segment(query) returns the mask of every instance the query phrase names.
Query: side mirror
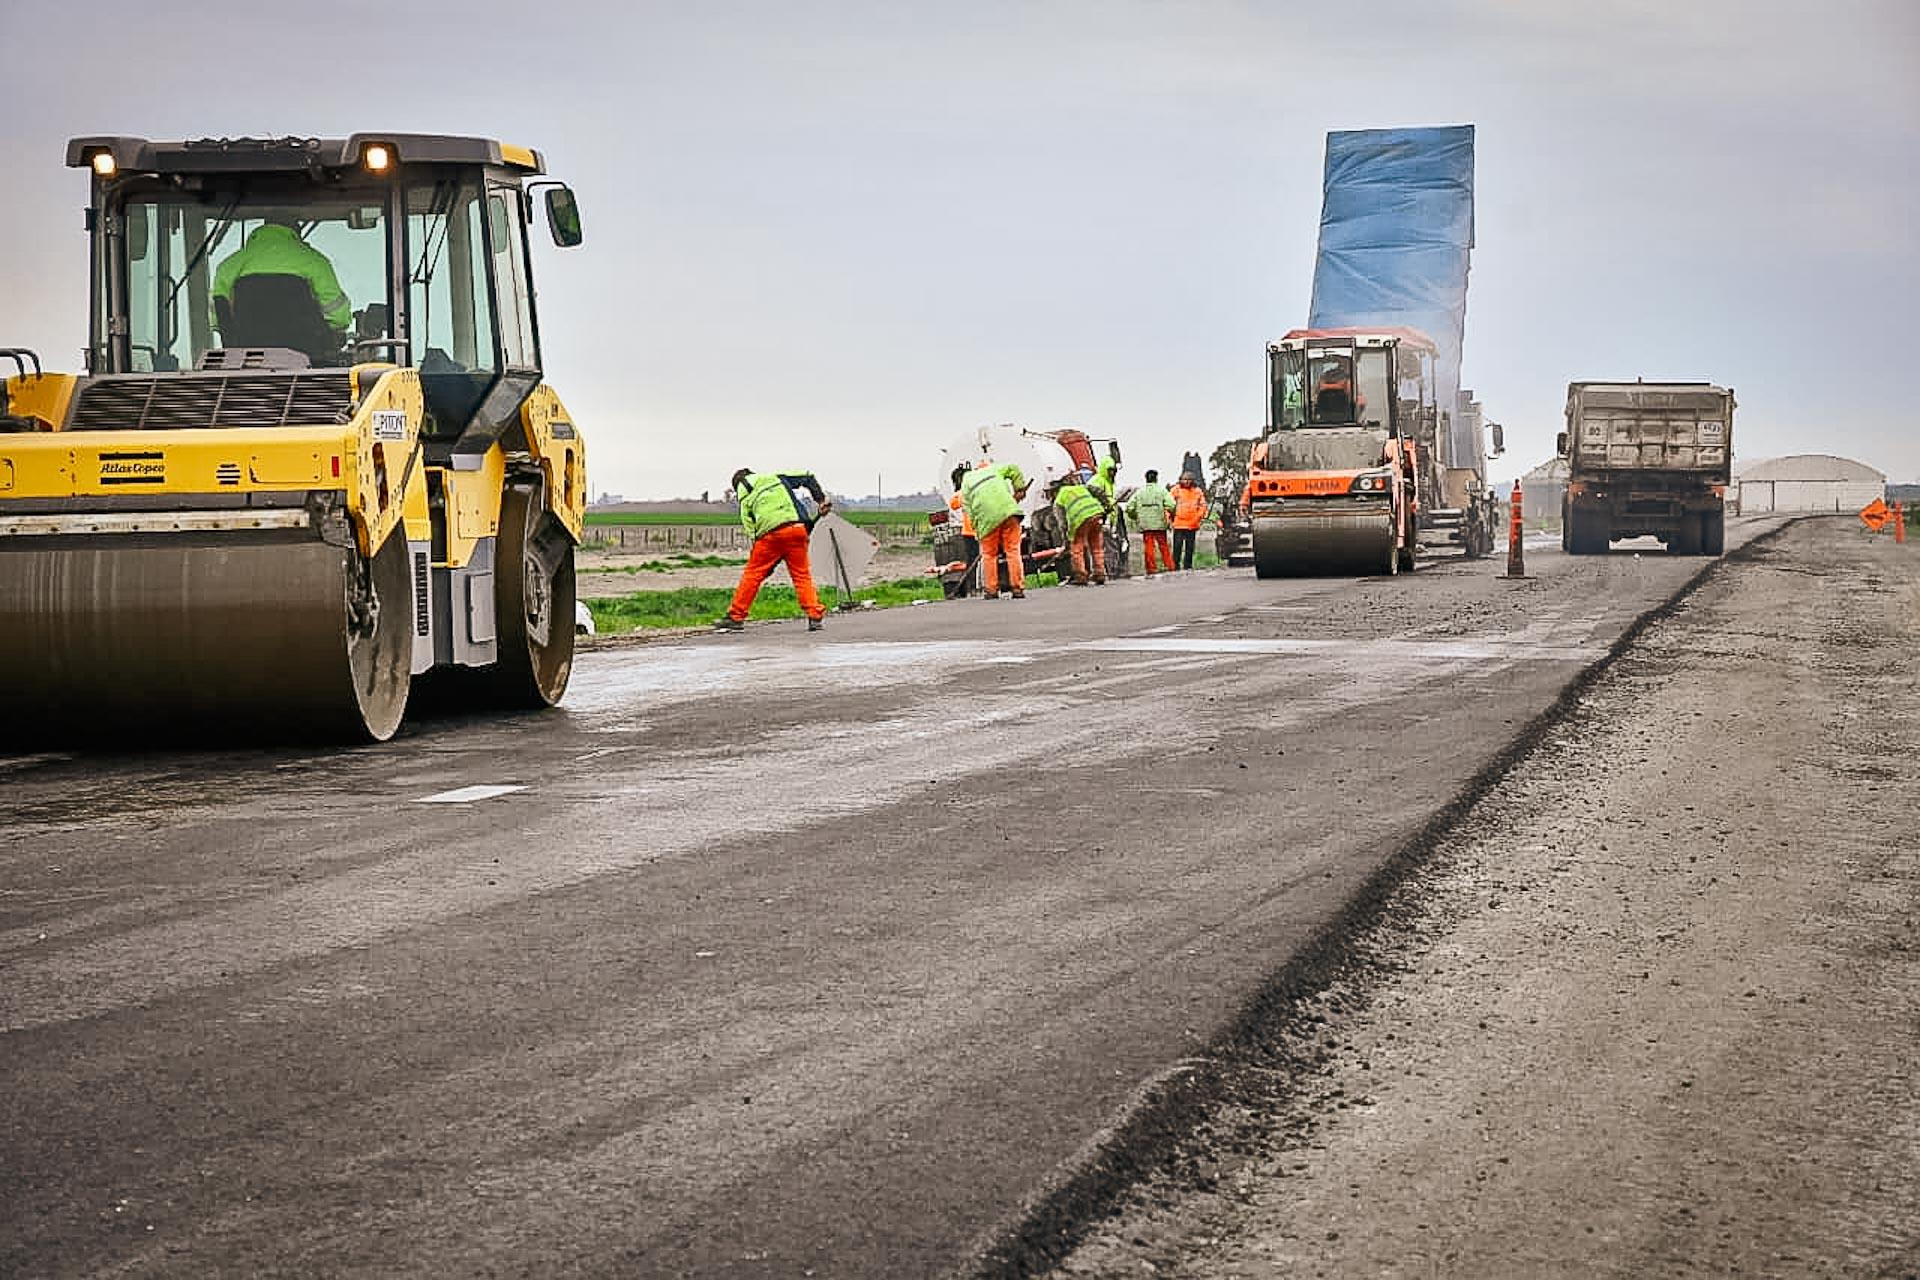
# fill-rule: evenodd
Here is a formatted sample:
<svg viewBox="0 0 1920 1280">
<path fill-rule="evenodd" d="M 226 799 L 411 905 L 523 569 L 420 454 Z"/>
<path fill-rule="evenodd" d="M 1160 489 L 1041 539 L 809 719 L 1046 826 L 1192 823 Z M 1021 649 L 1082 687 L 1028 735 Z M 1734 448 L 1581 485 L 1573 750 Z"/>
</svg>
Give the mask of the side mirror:
<svg viewBox="0 0 1920 1280">
<path fill-rule="evenodd" d="M 576 199 L 570 188 L 563 186 L 555 186 L 546 189 L 545 198 L 550 232 L 556 246 L 564 248 L 579 246 L 583 239 L 581 221 Z"/>
<path fill-rule="evenodd" d="M 373 230 L 381 227 L 384 211 L 382 206 L 356 206 L 348 210 L 345 222 L 351 230 Z"/>
<path fill-rule="evenodd" d="M 1122 463 L 1121 452 L 1117 440 L 1108 442 L 1108 453 L 1111 459 L 1116 465 Z"/>
<path fill-rule="evenodd" d="M 1497 457 L 1504 453 L 1504 432 L 1503 425 L 1499 423 L 1491 423 L 1489 427 L 1493 443 L 1492 454 Z"/>
<path fill-rule="evenodd" d="M 1557 434 L 1556 443 L 1556 451 L 1558 456 L 1567 456 L 1568 452 L 1569 437 L 1567 432 L 1563 431 Z"/>
</svg>

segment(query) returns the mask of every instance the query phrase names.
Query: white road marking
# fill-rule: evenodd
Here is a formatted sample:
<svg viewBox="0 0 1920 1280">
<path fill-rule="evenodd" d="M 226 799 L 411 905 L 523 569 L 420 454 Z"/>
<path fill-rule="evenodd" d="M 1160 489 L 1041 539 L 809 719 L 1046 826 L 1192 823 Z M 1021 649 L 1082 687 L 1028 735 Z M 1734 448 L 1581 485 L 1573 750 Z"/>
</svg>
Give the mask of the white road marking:
<svg viewBox="0 0 1920 1280">
<path fill-rule="evenodd" d="M 525 785 L 472 785 L 418 798 L 417 803 L 468 803 L 526 790 Z"/>
</svg>

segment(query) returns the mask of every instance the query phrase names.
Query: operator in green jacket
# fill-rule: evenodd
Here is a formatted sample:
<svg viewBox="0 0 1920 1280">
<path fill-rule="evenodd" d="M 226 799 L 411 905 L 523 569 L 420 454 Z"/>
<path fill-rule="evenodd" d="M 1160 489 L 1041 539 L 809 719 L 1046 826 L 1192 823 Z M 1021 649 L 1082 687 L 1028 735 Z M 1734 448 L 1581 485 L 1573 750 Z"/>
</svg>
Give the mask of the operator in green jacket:
<svg viewBox="0 0 1920 1280">
<path fill-rule="evenodd" d="M 961 483 L 962 506 L 979 539 L 984 599 L 994 599 L 999 595 L 998 561 L 1004 554 L 1011 597 L 1025 598 L 1022 554 L 1023 512 L 1021 505 L 1030 483 L 1017 466 L 1006 463 L 998 467 L 975 469 L 964 476 Z"/>
<path fill-rule="evenodd" d="M 1170 571 L 1174 568 L 1168 530 L 1175 503 L 1168 489 L 1159 483 L 1157 470 L 1149 469 L 1144 473 L 1146 482 L 1133 492 L 1126 505 L 1126 509 L 1135 526 L 1142 534 L 1146 575 L 1151 576 L 1163 570 Z"/>
<path fill-rule="evenodd" d="M 1055 493 L 1055 504 L 1060 510 L 1068 532 L 1071 550 L 1071 580 L 1074 585 L 1103 584 L 1107 581 L 1104 551 L 1105 516 L 1112 510 L 1112 499 L 1105 485 L 1089 471 L 1083 470 L 1062 483 Z"/>
<path fill-rule="evenodd" d="M 292 214 L 273 213 L 249 235 L 241 247 L 221 262 L 215 272 L 212 297 L 232 304 L 235 283 L 245 277 L 259 275 L 287 275 L 300 277 L 308 283 L 326 324 L 338 335 L 343 345 L 353 319 L 351 304 L 339 284 L 330 259 L 301 239 Z"/>
</svg>

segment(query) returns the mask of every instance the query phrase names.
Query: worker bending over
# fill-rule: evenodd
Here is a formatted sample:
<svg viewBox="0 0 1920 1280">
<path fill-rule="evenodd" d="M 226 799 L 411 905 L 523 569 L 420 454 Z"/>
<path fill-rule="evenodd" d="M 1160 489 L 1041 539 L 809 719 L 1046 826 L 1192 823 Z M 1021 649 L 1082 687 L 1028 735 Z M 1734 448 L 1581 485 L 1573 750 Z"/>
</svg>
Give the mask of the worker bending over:
<svg viewBox="0 0 1920 1280">
<path fill-rule="evenodd" d="M 1008 464 L 969 472 L 960 485 L 964 511 L 979 534 L 984 599 L 995 599 L 999 594 L 998 560 L 1005 555 L 1011 597 L 1024 599 L 1024 568 L 1021 549 L 1023 512 L 1020 505 L 1029 489 L 1029 482 L 1016 465 Z"/>
<path fill-rule="evenodd" d="M 812 473 L 754 473 L 744 467 L 733 474 L 729 486 L 738 498 L 742 528 L 752 541 L 750 553 L 726 615 L 713 624 L 717 630 L 740 631 L 763 582 L 778 564 L 785 563 L 800 605 L 808 618 L 808 631 L 822 630 L 825 611 L 814 585 L 809 558 L 809 537 L 812 524 L 833 506 Z"/>
<path fill-rule="evenodd" d="M 1170 571 L 1174 565 L 1167 532 L 1170 519 L 1175 510 L 1175 504 L 1166 487 L 1157 482 L 1158 470 L 1150 469 L 1144 473 L 1146 482 L 1133 492 L 1126 505 L 1127 513 L 1134 526 L 1142 534 L 1146 574 L 1151 576 L 1160 571 Z"/>
<path fill-rule="evenodd" d="M 1172 519 L 1172 550 L 1176 568 L 1192 570 L 1197 532 L 1210 509 L 1205 492 L 1199 485 L 1193 472 L 1185 471 L 1171 493 L 1174 504 Z"/>
<path fill-rule="evenodd" d="M 1071 553 L 1072 585 L 1105 584 L 1107 578 L 1104 554 L 1104 519 L 1112 509 L 1111 497 L 1104 485 L 1088 470 L 1083 470 L 1060 485 L 1055 494 L 1055 501 L 1068 531 Z"/>
</svg>

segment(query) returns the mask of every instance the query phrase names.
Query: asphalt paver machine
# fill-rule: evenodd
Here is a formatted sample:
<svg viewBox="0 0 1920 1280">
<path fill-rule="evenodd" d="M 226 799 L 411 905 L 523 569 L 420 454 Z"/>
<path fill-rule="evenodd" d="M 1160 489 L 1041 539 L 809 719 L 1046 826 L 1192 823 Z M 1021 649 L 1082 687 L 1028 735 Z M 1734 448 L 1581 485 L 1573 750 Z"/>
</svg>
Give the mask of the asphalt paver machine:
<svg viewBox="0 0 1920 1280">
<path fill-rule="evenodd" d="M 479 138 L 368 132 L 341 139 L 151 141 L 123 136 L 72 140 L 67 163 L 90 171 L 91 327 L 84 374 L 47 373 L 24 351 L 0 401 L 0 734 L 14 743 L 131 736 L 383 740 L 397 730 L 416 682 L 439 679 L 473 707 L 539 708 L 562 697 L 574 658 L 574 561 L 586 500 L 584 440 L 542 373 L 529 240 L 541 206 L 554 243 L 580 243 L 579 207 L 534 151 Z"/>
</svg>

